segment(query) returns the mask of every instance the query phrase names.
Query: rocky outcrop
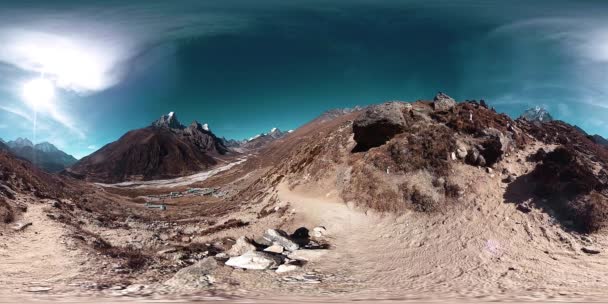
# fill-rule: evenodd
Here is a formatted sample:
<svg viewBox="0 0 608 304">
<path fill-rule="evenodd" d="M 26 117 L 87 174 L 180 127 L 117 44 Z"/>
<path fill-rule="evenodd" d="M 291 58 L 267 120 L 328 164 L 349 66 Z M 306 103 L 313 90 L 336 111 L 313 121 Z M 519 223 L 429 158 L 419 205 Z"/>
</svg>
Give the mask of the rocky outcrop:
<svg viewBox="0 0 608 304">
<path fill-rule="evenodd" d="M 175 113 L 173 112 L 169 112 L 171 113 L 162 116 L 157 120 L 152 123 L 153 128 L 154 127 L 162 128 L 175 129 L 184 129 L 185 127 L 179 122 Z"/>
<path fill-rule="evenodd" d="M 396 102 L 387 103 L 370 107 L 355 120 L 353 124 L 354 139 L 357 143 L 357 151 L 366 151 L 372 148 L 383 145 L 397 134 L 404 132 L 408 126 L 408 121 L 405 116 L 408 108 L 405 103 Z"/>
<path fill-rule="evenodd" d="M 433 102 L 433 106 L 435 111 L 446 111 L 451 109 L 456 105 L 456 101 L 454 99 L 447 95 L 441 92 L 439 92 L 434 98 Z"/>
</svg>

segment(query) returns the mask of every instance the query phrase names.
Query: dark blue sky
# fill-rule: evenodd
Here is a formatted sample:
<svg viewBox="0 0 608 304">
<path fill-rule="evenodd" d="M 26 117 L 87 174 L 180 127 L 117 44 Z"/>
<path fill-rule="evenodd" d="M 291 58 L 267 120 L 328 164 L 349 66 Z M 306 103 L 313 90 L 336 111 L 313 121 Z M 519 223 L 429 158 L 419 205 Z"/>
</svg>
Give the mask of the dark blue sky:
<svg viewBox="0 0 608 304">
<path fill-rule="evenodd" d="M 128 130 L 145 126 L 165 112 L 175 111 L 184 125 L 196 120 L 208 123 L 217 135 L 232 138 L 246 138 L 274 127 L 294 129 L 328 109 L 396 100 L 431 99 L 437 91 L 444 91 L 458 99 L 484 99 L 501 111 L 516 116 L 529 106 L 546 106 L 554 116 L 580 126 L 592 133 L 608 135 L 608 66 L 608 3 L 604 1 L 468 1 L 449 0 L 401 1 L 355 1 L 79 1 L 20 1 L 13 4 L 0 3 L 0 39 L 5 42 L 0 48 L 0 136 L 6 140 L 21 136 L 43 140 L 49 140 L 68 152 L 81 157 L 118 138 Z M 56 87 L 52 104 L 39 109 L 35 118 L 32 104 L 23 101 L 23 84 L 39 76 L 50 80 Z"/>
</svg>

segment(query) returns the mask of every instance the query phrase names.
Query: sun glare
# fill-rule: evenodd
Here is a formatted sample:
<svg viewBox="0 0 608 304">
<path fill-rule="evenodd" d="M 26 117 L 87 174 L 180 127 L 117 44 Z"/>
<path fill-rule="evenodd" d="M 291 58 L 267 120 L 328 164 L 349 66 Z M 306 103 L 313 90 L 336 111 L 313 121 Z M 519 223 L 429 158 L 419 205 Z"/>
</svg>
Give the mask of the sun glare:
<svg viewBox="0 0 608 304">
<path fill-rule="evenodd" d="M 49 80 L 44 78 L 38 78 L 29 81 L 24 84 L 22 90 L 22 95 L 25 102 L 35 110 L 38 111 L 49 109 L 52 105 L 53 100 L 55 96 L 55 87 L 53 83 Z"/>
</svg>

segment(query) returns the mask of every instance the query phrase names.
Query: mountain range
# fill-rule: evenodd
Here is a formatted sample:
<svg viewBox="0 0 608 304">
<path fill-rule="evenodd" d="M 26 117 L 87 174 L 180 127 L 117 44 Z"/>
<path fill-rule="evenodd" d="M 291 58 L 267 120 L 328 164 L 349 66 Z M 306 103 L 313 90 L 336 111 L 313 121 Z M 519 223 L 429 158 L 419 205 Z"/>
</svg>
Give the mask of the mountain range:
<svg viewBox="0 0 608 304">
<path fill-rule="evenodd" d="M 34 145 L 28 138 L 18 138 L 9 142 L 2 141 L 0 144 L 0 150 L 6 150 L 20 158 L 28 161 L 45 171 L 53 173 L 59 172 L 63 170 L 77 162 L 77 159 L 61 150 L 49 142 L 42 142 Z"/>
</svg>

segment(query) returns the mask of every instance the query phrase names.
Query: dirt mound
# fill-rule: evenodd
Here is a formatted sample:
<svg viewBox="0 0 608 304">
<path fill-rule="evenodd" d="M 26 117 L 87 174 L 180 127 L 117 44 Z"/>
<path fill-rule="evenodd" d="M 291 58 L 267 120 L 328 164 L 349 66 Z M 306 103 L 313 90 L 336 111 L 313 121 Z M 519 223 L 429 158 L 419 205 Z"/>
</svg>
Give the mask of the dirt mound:
<svg viewBox="0 0 608 304">
<path fill-rule="evenodd" d="M 527 177 L 526 182 L 533 183 L 532 189 L 534 196 L 533 203 L 544 209 L 550 210 L 565 226 L 585 233 L 596 232 L 605 227 L 608 222 L 608 199 L 606 195 L 608 187 L 608 177 L 603 173 L 597 173 L 593 171 L 595 164 L 589 163 L 588 159 L 575 150 L 561 146 L 548 153 L 536 153 L 534 159 L 540 162 Z"/>
</svg>

